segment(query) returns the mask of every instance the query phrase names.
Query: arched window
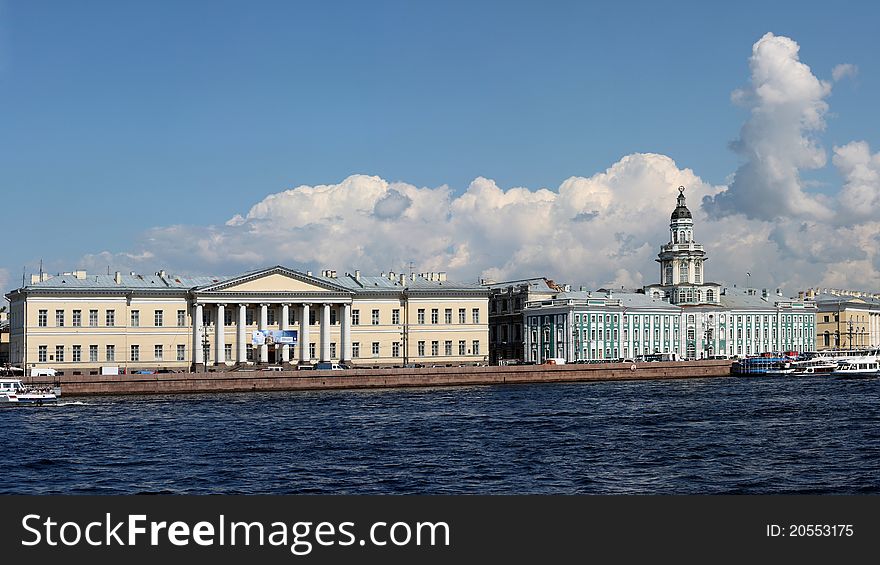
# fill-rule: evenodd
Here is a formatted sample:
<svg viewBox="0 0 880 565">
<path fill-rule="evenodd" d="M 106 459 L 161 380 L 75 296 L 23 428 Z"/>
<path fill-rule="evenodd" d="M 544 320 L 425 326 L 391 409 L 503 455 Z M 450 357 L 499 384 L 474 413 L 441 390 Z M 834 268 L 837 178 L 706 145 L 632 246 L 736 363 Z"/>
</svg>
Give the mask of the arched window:
<svg viewBox="0 0 880 565">
<path fill-rule="evenodd" d="M 686 298 L 686 295 L 684 290 L 681 290 L 679 293 L 679 302 L 685 302 Z"/>
<path fill-rule="evenodd" d="M 673 270 L 671 262 L 666 264 L 665 271 L 665 284 L 669 285 L 673 284 Z"/>
<path fill-rule="evenodd" d="M 679 282 L 689 282 L 688 271 L 688 263 L 685 261 L 680 262 L 680 267 Z"/>
<path fill-rule="evenodd" d="M 702 292 L 699 290 L 697 290 L 696 293 L 696 301 L 698 302 L 702 302 Z"/>
<path fill-rule="evenodd" d="M 685 233 L 684 231 L 680 231 L 679 234 L 679 243 L 684 243 L 685 241 Z"/>
<path fill-rule="evenodd" d="M 689 324 L 693 324 L 695 322 L 695 318 L 693 314 L 689 314 L 691 315 L 688 315 L 688 322 Z"/>
<path fill-rule="evenodd" d="M 693 293 L 692 289 L 688 289 L 687 292 L 687 301 L 690 302 L 693 300 Z"/>
<path fill-rule="evenodd" d="M 673 232 L 672 234 L 673 238 L 673 243 L 678 243 L 678 233 L 674 231 Z"/>
<path fill-rule="evenodd" d="M 696 263 L 695 261 L 694 278 L 694 282 L 698 284 L 702 283 L 701 282 L 701 262 L 697 261 Z"/>
<path fill-rule="evenodd" d="M 660 299 L 660 295 L 659 291 L 655 291 L 654 293 L 653 291 L 653 298 L 656 299 Z"/>
<path fill-rule="evenodd" d="M 712 290 L 707 290 L 706 295 L 707 302 L 714 302 L 714 291 Z"/>
</svg>

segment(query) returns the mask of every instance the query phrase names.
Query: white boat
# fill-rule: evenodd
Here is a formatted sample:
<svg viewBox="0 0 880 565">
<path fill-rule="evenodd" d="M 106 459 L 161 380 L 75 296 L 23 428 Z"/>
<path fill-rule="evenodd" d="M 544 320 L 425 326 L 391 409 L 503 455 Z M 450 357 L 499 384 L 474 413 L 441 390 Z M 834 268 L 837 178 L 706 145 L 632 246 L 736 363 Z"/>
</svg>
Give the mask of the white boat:
<svg viewBox="0 0 880 565">
<path fill-rule="evenodd" d="M 833 374 L 835 376 L 853 377 L 864 376 L 873 376 L 880 375 L 880 357 L 871 355 L 862 357 L 854 358 L 840 362 Z"/>
<path fill-rule="evenodd" d="M 766 372 L 767 375 L 787 376 L 799 376 L 830 375 L 837 369 L 838 363 L 819 358 L 800 361 L 790 361 L 786 362 L 779 367 Z"/>
<path fill-rule="evenodd" d="M 19 405 L 28 404 L 39 405 L 55 403 L 60 396 L 60 388 L 46 385 L 40 386 L 25 386 L 20 379 L 12 378 L 0 378 L 0 405 Z"/>
</svg>

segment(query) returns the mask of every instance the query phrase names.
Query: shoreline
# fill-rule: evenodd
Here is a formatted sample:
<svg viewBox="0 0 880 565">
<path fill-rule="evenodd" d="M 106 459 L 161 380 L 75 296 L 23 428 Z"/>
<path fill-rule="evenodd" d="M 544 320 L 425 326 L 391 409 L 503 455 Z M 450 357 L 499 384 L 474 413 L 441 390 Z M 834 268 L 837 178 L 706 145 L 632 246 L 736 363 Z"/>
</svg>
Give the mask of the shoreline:
<svg viewBox="0 0 880 565">
<path fill-rule="evenodd" d="M 62 397 L 102 395 L 157 394 L 263 391 L 355 389 L 547 383 L 595 382 L 645 380 L 665 380 L 730 376 L 731 360 L 701 360 L 695 361 L 589 364 L 417 368 L 328 370 L 266 372 L 257 370 L 196 373 L 134 374 L 121 376 L 67 375 L 60 377 L 25 377 L 21 380 L 27 384 L 60 384 Z"/>
</svg>

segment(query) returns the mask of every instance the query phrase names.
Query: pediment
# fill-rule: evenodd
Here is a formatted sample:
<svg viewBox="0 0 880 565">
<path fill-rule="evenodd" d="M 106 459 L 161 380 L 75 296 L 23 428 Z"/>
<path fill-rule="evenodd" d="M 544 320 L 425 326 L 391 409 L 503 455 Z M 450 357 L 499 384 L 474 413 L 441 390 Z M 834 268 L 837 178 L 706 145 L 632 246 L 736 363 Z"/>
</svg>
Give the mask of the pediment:
<svg viewBox="0 0 880 565">
<path fill-rule="evenodd" d="M 282 267 L 275 267 L 234 278 L 215 284 L 196 289 L 196 292 L 225 293 L 264 293 L 268 294 L 287 293 L 333 293 L 348 292 L 346 288 L 334 283 Z"/>
</svg>

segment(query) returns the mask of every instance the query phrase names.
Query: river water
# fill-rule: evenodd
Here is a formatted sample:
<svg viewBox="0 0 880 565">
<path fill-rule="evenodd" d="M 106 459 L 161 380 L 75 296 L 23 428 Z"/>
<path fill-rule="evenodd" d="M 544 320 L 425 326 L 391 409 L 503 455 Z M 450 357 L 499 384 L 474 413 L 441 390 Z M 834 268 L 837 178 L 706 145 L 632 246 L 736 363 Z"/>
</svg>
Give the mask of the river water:
<svg viewBox="0 0 880 565">
<path fill-rule="evenodd" d="M 880 493 L 880 379 L 730 377 L 692 380 L 458 387 L 449 388 L 65 398 L 59 406 L 0 409 L 0 432 L 4 438 L 0 470 L 0 494 L 119 494 L 152 493 L 282 494 L 295 493 L 352 494 L 565 494 Z"/>
</svg>

